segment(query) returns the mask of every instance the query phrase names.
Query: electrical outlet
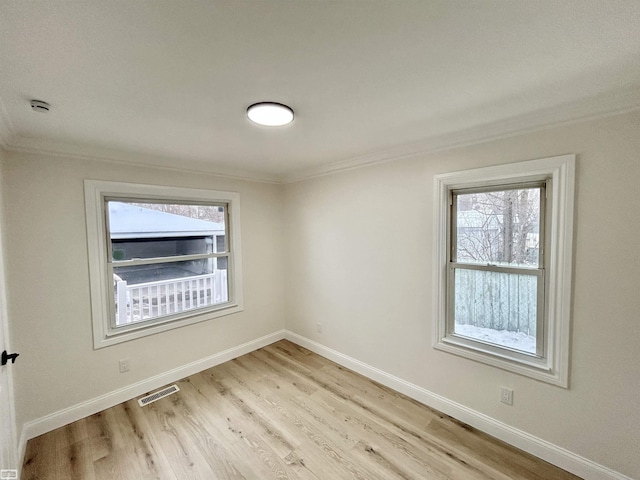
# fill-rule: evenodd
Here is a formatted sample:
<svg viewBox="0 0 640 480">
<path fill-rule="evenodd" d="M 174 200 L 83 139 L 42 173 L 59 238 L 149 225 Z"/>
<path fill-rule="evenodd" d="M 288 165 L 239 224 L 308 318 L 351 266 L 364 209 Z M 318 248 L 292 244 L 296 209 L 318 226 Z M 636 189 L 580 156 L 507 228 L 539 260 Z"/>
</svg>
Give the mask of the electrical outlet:
<svg viewBox="0 0 640 480">
<path fill-rule="evenodd" d="M 501 387 L 500 394 L 500 402 L 508 405 L 513 405 L 513 395 L 514 391 L 511 389 L 505 387 Z"/>
<path fill-rule="evenodd" d="M 130 369 L 129 359 L 124 359 L 119 361 L 119 369 L 120 373 L 124 373 L 129 371 Z"/>
<path fill-rule="evenodd" d="M 316 329 L 317 333 L 322 333 L 322 323 L 318 322 L 316 325 Z"/>
</svg>

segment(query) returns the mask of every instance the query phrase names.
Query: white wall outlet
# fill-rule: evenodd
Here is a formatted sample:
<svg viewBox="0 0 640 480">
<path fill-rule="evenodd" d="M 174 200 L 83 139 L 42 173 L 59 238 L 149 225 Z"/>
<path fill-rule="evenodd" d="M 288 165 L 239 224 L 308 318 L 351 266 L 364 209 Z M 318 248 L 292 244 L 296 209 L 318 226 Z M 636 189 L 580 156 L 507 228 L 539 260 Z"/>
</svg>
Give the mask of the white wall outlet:
<svg viewBox="0 0 640 480">
<path fill-rule="evenodd" d="M 322 333 L 322 323 L 318 322 L 317 324 L 316 322 L 316 329 L 317 333 Z"/>
<path fill-rule="evenodd" d="M 130 369 L 130 364 L 128 359 L 124 359 L 119 361 L 119 369 L 120 373 L 124 373 L 129 371 Z"/>
<path fill-rule="evenodd" d="M 513 389 L 508 388 L 504 387 L 501 387 L 500 392 L 500 402 L 509 405 L 513 405 L 513 393 L 514 393 Z"/>
</svg>

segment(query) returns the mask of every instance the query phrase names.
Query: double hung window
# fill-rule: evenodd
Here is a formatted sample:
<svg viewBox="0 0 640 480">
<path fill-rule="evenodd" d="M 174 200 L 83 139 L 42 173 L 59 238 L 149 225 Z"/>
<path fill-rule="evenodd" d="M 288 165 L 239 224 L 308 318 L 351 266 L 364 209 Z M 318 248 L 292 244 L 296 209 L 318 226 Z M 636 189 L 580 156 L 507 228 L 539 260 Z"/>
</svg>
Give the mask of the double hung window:
<svg viewBox="0 0 640 480">
<path fill-rule="evenodd" d="M 440 175 L 436 176 L 436 239 L 435 260 L 437 264 L 434 347 L 459 355 L 563 386 L 568 383 L 568 361 L 574 156 L 565 156 Z"/>
<path fill-rule="evenodd" d="M 239 231 L 239 199 L 236 193 L 94 181 L 87 180 L 85 185 L 94 329 L 94 347 L 100 347 L 241 310 Z"/>
<path fill-rule="evenodd" d="M 529 185 L 505 185 L 484 189 L 469 189 L 453 190 L 450 212 L 451 237 L 448 269 L 447 330 L 460 338 L 460 341 L 483 342 L 486 349 L 509 349 L 513 355 L 541 357 L 544 351 L 544 240 L 545 182 L 537 182 Z"/>
</svg>

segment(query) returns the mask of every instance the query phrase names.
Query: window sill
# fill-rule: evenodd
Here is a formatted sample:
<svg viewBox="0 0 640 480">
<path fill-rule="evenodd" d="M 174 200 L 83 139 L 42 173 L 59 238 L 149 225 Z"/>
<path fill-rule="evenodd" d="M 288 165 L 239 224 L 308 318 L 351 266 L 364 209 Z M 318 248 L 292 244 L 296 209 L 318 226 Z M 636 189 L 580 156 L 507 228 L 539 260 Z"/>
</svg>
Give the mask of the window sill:
<svg viewBox="0 0 640 480">
<path fill-rule="evenodd" d="M 163 322 L 157 322 L 147 325 L 140 325 L 136 327 L 122 331 L 121 329 L 112 329 L 105 333 L 100 337 L 94 339 L 94 349 L 97 349 L 140 338 L 150 335 L 201 322 L 210 320 L 224 316 L 234 314 L 242 311 L 243 307 L 236 304 L 225 304 L 223 307 L 198 313 L 179 319 L 170 318 Z"/>
<path fill-rule="evenodd" d="M 552 369 L 548 360 L 540 359 L 534 356 L 530 356 L 523 354 L 510 355 L 509 351 L 505 349 L 497 349 L 504 352 L 497 352 L 493 349 L 486 348 L 479 342 L 468 341 L 454 336 L 448 336 L 443 338 L 438 342 L 433 345 L 435 349 L 453 354 L 488 365 L 535 379 L 541 381 L 565 388 L 568 388 L 568 382 Z"/>
</svg>

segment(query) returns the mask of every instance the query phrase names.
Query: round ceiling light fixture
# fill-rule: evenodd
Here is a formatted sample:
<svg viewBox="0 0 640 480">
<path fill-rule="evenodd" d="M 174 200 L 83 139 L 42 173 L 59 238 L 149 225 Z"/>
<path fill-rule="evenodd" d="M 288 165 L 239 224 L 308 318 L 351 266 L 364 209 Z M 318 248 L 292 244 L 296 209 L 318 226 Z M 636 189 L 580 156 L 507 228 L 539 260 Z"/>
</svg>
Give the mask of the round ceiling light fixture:
<svg viewBox="0 0 640 480">
<path fill-rule="evenodd" d="M 247 112 L 248 118 L 254 123 L 265 126 L 283 126 L 292 122 L 294 118 L 294 111 L 289 107 L 280 103 L 270 102 L 259 102 L 248 107 Z"/>
</svg>

